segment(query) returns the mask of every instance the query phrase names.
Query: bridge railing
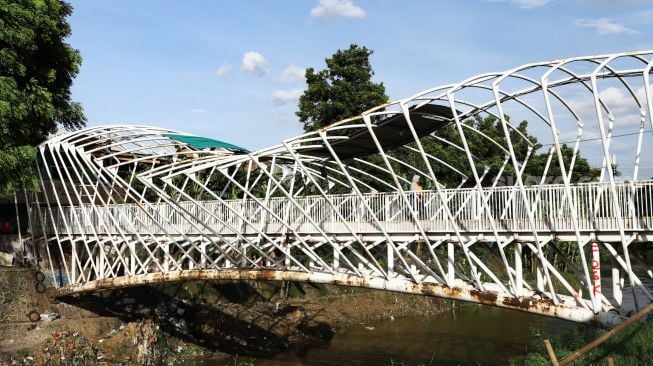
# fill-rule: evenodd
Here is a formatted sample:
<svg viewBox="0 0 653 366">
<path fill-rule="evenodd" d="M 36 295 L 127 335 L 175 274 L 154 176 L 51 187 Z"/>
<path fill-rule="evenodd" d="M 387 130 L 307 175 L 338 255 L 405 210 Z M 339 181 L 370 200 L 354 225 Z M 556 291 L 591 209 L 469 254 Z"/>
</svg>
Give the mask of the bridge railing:
<svg viewBox="0 0 653 366">
<path fill-rule="evenodd" d="M 653 228 L 653 181 L 621 182 L 616 184 L 616 201 L 608 183 L 585 183 L 571 186 L 569 200 L 564 185 L 548 185 L 525 187 L 525 195 L 516 187 L 444 189 L 440 194 L 436 191 L 371 193 L 362 195 L 346 194 L 298 197 L 293 200 L 283 197 L 261 199 L 261 204 L 252 199 L 192 202 L 92 205 L 52 207 L 52 217 L 44 212 L 42 219 L 46 233 L 51 234 L 56 231 L 61 235 L 95 235 L 125 233 L 154 234 L 214 234 L 224 235 L 265 233 L 269 234 L 304 233 L 346 233 L 351 230 L 357 233 L 378 233 L 382 229 L 388 232 L 415 232 L 416 219 L 427 232 L 453 232 L 455 228 L 469 232 L 490 232 L 496 230 L 502 232 L 564 232 L 574 231 L 576 225 L 580 231 L 617 231 L 621 219 L 626 230 L 647 230 Z M 530 224 L 529 209 L 534 221 L 534 228 Z M 578 218 L 574 224 L 573 210 Z"/>
</svg>

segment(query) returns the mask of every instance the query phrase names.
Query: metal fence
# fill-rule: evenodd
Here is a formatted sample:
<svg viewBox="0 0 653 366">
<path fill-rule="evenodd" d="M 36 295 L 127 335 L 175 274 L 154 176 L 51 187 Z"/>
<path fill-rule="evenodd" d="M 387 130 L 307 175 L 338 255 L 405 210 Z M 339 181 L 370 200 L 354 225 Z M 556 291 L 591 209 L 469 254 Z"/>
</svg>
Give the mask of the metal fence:
<svg viewBox="0 0 653 366">
<path fill-rule="evenodd" d="M 195 202 L 189 201 L 148 204 L 127 204 L 66 206 L 52 212 L 52 217 L 43 217 L 47 234 L 94 235 L 125 233 L 167 234 L 172 233 L 197 234 L 254 234 L 260 231 L 270 234 L 277 234 L 292 231 L 303 234 L 320 233 L 339 233 L 353 231 L 357 233 L 398 232 L 414 232 L 417 220 L 427 232 L 452 232 L 457 229 L 469 232 L 503 232 L 538 231 L 546 232 L 595 231 L 618 231 L 620 220 L 625 230 L 633 231 L 653 229 L 653 181 L 618 182 L 613 193 L 609 183 L 587 183 L 570 186 L 569 195 L 564 185 L 548 185 L 525 187 L 523 191 L 514 186 L 508 187 L 444 189 L 437 191 L 372 193 L 360 196 L 353 194 L 297 197 L 293 201 L 283 197 L 273 197 L 266 200 L 243 199 Z"/>
</svg>

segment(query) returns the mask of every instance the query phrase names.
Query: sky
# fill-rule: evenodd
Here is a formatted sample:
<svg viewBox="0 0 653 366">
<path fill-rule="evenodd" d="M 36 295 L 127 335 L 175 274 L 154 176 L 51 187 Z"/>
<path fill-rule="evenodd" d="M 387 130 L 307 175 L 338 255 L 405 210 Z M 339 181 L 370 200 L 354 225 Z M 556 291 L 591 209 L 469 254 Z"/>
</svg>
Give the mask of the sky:
<svg viewBox="0 0 653 366">
<path fill-rule="evenodd" d="M 371 61 L 375 73 L 374 81 L 383 83 L 391 100 L 403 98 L 432 87 L 460 81 L 477 74 L 506 70 L 525 63 L 576 56 L 653 49 L 653 0 L 467 0 L 461 1 L 373 0 L 189 1 L 149 0 L 80 1 L 71 1 L 74 11 L 69 20 L 73 32 L 68 42 L 82 53 L 83 63 L 72 90 L 73 100 L 83 103 L 89 126 L 108 124 L 133 124 L 158 126 L 218 139 L 251 149 L 275 145 L 302 132 L 302 126 L 295 115 L 298 97 L 306 86 L 303 77 L 304 68 L 324 69 L 324 59 L 353 43 L 373 49 Z"/>
</svg>

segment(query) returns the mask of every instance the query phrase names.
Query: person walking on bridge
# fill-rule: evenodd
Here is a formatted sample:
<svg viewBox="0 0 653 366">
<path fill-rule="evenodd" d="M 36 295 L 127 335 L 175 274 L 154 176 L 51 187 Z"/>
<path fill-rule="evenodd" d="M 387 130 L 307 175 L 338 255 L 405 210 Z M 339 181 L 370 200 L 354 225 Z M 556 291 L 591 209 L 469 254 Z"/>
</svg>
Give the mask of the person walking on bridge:
<svg viewBox="0 0 653 366">
<path fill-rule="evenodd" d="M 422 219 L 423 205 L 423 187 L 420 181 L 420 175 L 414 175 L 411 182 L 410 187 L 413 209 L 415 210 L 417 218 L 421 220 Z"/>
</svg>

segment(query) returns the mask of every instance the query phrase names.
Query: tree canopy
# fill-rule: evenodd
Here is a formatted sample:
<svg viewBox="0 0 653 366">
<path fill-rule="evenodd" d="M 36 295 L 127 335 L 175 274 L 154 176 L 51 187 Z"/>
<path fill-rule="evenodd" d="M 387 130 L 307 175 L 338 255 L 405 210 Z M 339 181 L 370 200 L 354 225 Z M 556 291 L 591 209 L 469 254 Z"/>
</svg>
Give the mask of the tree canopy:
<svg viewBox="0 0 653 366">
<path fill-rule="evenodd" d="M 506 152 L 501 149 L 506 149 L 508 144 L 499 119 L 493 116 L 487 116 L 483 118 L 477 116 L 462 122 L 481 133 L 465 131 L 465 135 L 471 154 L 479 160 L 476 166 L 477 171 L 480 176 L 485 169 L 489 169 L 482 184 L 491 184 L 499 172 L 506 158 Z M 539 184 L 546 167 L 549 154 L 549 150 L 539 143 L 537 137 L 529 134 L 528 129 L 528 121 L 525 120 L 514 126 L 516 130 L 510 130 L 510 136 L 516 159 L 520 164 L 525 160 L 530 146 L 522 136 L 531 141 L 533 153 L 528 159 L 522 176 L 525 184 Z M 467 159 L 464 153 L 456 148 L 439 140 L 429 139 L 424 139 L 423 144 L 425 151 L 443 160 L 471 176 Z M 591 167 L 586 158 L 577 156 L 574 162 L 574 167 L 570 182 L 586 182 L 594 179 L 600 175 L 600 169 Z M 460 177 L 451 174 L 449 168 L 439 165 L 434 165 L 434 172 L 439 182 L 451 187 L 457 186 L 460 182 Z M 563 183 L 562 175 L 556 155 L 547 170 L 545 183 Z M 449 125 L 437 131 L 438 136 L 451 142 L 462 147 L 462 141 L 454 125 Z M 516 175 L 511 161 L 508 161 L 498 184 L 513 185 Z M 566 145 L 562 145 L 561 150 L 565 167 L 569 169 L 573 154 L 573 149 Z M 416 156 L 412 158 L 405 157 L 420 164 L 422 160 Z M 474 184 L 473 179 L 466 181 L 467 186 Z M 496 144 L 490 143 L 487 138 L 492 139 Z M 509 116 L 504 117 L 509 121 Z"/>
<path fill-rule="evenodd" d="M 72 101 L 70 89 L 81 64 L 80 53 L 64 41 L 72 32 L 66 19 L 72 12 L 72 6 L 60 0 L 0 0 L 0 197 L 10 196 L 18 189 L 36 189 L 37 185 L 34 162 L 35 158 L 34 146 L 40 143 L 59 126 L 69 129 L 84 127 L 86 120 L 81 105 Z"/>
<path fill-rule="evenodd" d="M 358 114 L 388 101 L 383 84 L 370 81 L 374 74 L 369 58 L 373 51 L 353 43 L 348 49 L 338 51 L 326 61 L 327 69 L 317 71 L 310 67 L 306 71 L 307 88 L 299 101 L 299 110 L 296 114 L 304 125 L 304 130 L 308 132 Z M 462 122 L 480 133 L 466 131 L 465 136 L 471 153 L 478 161 L 476 166 L 479 176 L 488 168 L 482 184 L 491 184 L 505 163 L 507 142 L 500 119 L 489 116 L 469 118 Z M 527 161 L 523 176 L 525 184 L 538 184 L 546 168 L 550 150 L 539 143 L 536 137 L 528 133 L 528 121 L 522 121 L 509 133 L 517 161 L 521 163 L 525 161 L 530 146 L 524 137 L 532 143 L 532 153 Z M 423 137 L 421 142 L 426 152 L 439 158 L 468 176 L 465 186 L 473 185 L 474 181 L 466 155 L 456 147 L 435 138 Z M 420 171 L 427 171 L 424 161 L 416 150 L 415 142 L 403 147 L 398 147 L 390 152 L 397 159 L 411 164 Z M 579 155 L 575 159 L 571 182 L 591 181 L 600 175 L 600 169 L 592 168 L 587 160 Z M 463 179 L 443 164 L 431 164 L 439 182 L 449 187 L 457 187 Z M 455 125 L 450 124 L 434 132 L 438 137 L 460 147 L 462 143 Z M 349 162 L 350 166 L 375 175 L 374 165 L 384 165 L 382 160 L 377 154 L 364 157 L 369 164 Z M 548 168 L 545 183 L 562 183 L 560 167 L 556 155 Z M 516 174 L 510 160 L 502 172 L 499 184 L 514 185 Z M 409 180 L 417 171 L 393 161 L 393 170 Z M 572 160 L 573 149 L 563 144 L 561 148 L 564 163 L 568 170 Z M 379 182 L 362 177 L 370 186 L 375 187 Z"/>
<path fill-rule="evenodd" d="M 355 116 L 368 109 L 387 102 L 388 100 L 383 83 L 375 83 L 370 80 L 374 74 L 369 59 L 373 51 L 367 48 L 352 44 L 347 50 L 338 50 L 332 57 L 325 60 L 327 68 L 316 72 L 313 68 L 307 68 L 305 76 L 308 87 L 299 100 L 299 110 L 296 114 L 304 125 L 304 130 L 308 132 L 349 117 Z"/>
</svg>

